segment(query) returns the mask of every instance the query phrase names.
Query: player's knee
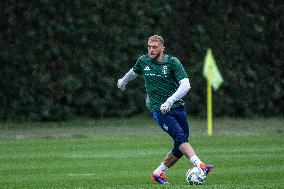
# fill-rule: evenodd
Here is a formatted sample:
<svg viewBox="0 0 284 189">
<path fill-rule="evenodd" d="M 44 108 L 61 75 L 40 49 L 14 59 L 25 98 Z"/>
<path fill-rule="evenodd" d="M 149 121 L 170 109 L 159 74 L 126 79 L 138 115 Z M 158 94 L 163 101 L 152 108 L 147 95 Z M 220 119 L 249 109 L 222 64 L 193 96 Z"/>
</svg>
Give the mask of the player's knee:
<svg viewBox="0 0 284 189">
<path fill-rule="evenodd" d="M 183 154 L 179 149 L 180 148 L 175 146 L 172 151 L 172 153 L 175 157 L 180 158 L 184 155 Z"/>
<path fill-rule="evenodd" d="M 187 135 L 183 133 L 180 133 L 174 137 L 174 147 L 172 151 L 173 155 L 177 157 L 177 158 L 181 158 L 183 155 L 184 154 L 180 151 L 179 146 L 184 143 L 188 142 L 188 137 Z"/>
<path fill-rule="evenodd" d="M 175 146 L 179 147 L 181 144 L 188 142 L 188 136 L 184 134 L 181 134 L 177 136 L 174 141 L 175 142 Z"/>
</svg>

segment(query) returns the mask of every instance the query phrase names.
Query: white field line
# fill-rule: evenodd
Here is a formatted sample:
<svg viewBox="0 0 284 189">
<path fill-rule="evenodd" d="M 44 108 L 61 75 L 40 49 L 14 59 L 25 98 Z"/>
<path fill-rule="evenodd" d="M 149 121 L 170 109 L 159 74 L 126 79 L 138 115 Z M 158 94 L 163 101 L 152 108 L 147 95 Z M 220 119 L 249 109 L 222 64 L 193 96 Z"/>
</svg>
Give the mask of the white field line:
<svg viewBox="0 0 284 189">
<path fill-rule="evenodd" d="M 92 173 L 80 173 L 74 174 L 76 173 L 71 173 L 66 175 L 71 176 L 75 176 L 73 177 L 82 176 L 93 176 L 97 174 Z"/>
</svg>

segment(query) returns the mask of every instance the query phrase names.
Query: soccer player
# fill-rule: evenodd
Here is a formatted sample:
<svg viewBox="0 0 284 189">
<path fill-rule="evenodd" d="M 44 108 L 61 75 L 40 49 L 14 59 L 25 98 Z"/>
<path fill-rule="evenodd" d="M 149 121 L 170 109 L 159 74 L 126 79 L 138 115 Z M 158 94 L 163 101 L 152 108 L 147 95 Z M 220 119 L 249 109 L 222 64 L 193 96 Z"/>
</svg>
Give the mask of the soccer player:
<svg viewBox="0 0 284 189">
<path fill-rule="evenodd" d="M 154 35 L 148 38 L 148 54 L 140 56 L 135 65 L 125 74 L 123 78 L 119 79 L 116 86 L 123 91 L 125 90 L 125 85 L 130 81 L 134 79 L 141 74 L 145 81 L 145 86 L 147 94 L 146 103 L 147 106 L 150 110 L 154 119 L 165 132 L 172 137 L 174 145 L 173 149 L 167 154 L 163 161 L 151 175 L 152 180 L 160 184 L 169 184 L 165 175 L 165 172 L 179 160 L 184 154 L 196 167 L 200 167 L 207 176 L 213 169 L 213 166 L 204 164 L 196 155 L 194 150 L 188 141 L 189 133 L 189 128 L 184 107 L 184 102 L 181 98 L 186 95 L 190 88 L 190 84 L 186 72 L 181 63 L 177 58 L 164 53 L 165 48 L 164 45 L 164 41 L 162 37 L 158 35 Z"/>
</svg>

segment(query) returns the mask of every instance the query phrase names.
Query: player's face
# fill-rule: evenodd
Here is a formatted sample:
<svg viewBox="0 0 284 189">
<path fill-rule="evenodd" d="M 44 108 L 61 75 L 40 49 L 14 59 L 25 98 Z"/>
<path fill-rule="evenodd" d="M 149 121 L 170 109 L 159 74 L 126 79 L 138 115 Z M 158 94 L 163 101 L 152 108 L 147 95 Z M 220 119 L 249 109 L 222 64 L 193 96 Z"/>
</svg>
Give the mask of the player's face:
<svg viewBox="0 0 284 189">
<path fill-rule="evenodd" d="M 156 60 L 161 60 L 163 55 L 164 50 L 164 46 L 158 41 L 148 41 L 148 54 L 151 59 Z"/>
</svg>

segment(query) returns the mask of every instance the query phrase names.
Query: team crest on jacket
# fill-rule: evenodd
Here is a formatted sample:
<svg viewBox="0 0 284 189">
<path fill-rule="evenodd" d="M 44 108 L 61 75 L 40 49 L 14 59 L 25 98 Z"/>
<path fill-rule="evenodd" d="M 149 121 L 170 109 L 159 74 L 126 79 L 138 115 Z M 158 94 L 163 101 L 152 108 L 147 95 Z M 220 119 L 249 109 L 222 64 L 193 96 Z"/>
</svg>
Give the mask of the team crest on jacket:
<svg viewBox="0 0 284 189">
<path fill-rule="evenodd" d="M 163 73 L 165 76 L 168 72 L 168 70 L 167 66 L 163 66 Z"/>
</svg>

